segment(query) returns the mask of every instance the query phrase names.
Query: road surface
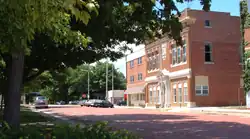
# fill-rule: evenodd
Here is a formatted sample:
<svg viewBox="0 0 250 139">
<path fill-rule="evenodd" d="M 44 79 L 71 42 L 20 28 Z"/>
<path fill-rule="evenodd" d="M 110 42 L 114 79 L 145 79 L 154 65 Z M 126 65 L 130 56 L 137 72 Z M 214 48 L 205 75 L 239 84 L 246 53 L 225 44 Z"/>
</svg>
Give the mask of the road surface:
<svg viewBox="0 0 250 139">
<path fill-rule="evenodd" d="M 162 112 L 155 110 L 134 109 L 110 108 L 94 108 L 82 107 L 77 107 L 52 108 L 41 111 L 46 111 L 55 115 L 63 116 L 80 123 L 84 123 L 98 121 L 108 121 L 111 126 L 117 128 L 126 129 L 131 131 L 139 135 L 145 139 L 250 139 L 250 116 L 243 116 L 221 115 L 216 115 L 196 113 L 178 113 Z"/>
</svg>

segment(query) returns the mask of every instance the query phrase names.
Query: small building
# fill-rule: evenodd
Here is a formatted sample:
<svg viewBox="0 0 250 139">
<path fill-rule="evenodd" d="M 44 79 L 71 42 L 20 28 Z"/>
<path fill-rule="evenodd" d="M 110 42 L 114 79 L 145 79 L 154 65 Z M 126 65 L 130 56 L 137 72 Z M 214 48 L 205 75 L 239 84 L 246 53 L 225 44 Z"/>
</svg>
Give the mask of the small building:
<svg viewBox="0 0 250 139">
<path fill-rule="evenodd" d="M 236 16 L 231 16 L 230 13 L 218 12 L 211 11 L 207 12 L 199 10 L 186 9 L 181 13 L 180 21 L 183 26 L 183 30 L 181 33 L 183 45 L 179 46 L 174 40 L 166 36 L 155 41 L 150 41 L 145 44 L 145 51 L 135 55 L 127 60 L 127 89 L 129 105 L 137 105 L 140 103 L 144 103 L 148 106 L 152 106 L 159 105 L 163 107 L 183 107 L 206 106 L 214 106 L 237 105 L 244 103 L 245 97 L 241 84 L 242 67 L 240 61 L 240 55 L 239 51 L 240 41 L 240 18 Z M 143 64 L 139 64 L 141 60 Z"/>
<path fill-rule="evenodd" d="M 119 102 L 120 101 L 124 100 L 124 92 L 126 91 L 122 90 L 111 90 L 109 91 L 108 92 L 108 99 L 111 103 L 115 104 Z"/>
</svg>

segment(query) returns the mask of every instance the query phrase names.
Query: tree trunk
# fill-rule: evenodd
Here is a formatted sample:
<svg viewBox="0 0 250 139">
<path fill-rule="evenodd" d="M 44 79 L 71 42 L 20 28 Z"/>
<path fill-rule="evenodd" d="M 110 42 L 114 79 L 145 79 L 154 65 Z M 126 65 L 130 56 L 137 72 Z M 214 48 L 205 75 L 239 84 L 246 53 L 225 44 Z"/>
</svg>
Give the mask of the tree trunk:
<svg viewBox="0 0 250 139">
<path fill-rule="evenodd" d="M 20 109 L 21 93 L 20 93 L 22 82 L 23 75 L 24 59 L 24 53 L 22 52 L 18 52 L 16 53 L 12 53 L 11 68 L 10 73 L 8 77 L 9 81 L 8 88 L 8 92 L 6 96 L 6 104 L 7 104 L 4 111 L 4 121 L 6 121 L 9 125 L 10 126 L 14 128 L 18 128 L 20 125 Z"/>
<path fill-rule="evenodd" d="M 1 96 L 1 102 L 0 111 L 3 111 L 3 107 L 4 97 L 4 93 L 2 91 Z"/>
</svg>

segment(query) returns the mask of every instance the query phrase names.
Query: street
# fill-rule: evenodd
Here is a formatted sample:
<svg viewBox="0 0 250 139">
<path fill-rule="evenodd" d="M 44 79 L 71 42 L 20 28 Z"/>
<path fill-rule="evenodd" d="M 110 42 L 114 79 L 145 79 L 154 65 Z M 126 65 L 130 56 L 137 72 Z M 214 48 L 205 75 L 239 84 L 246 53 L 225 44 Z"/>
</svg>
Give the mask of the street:
<svg viewBox="0 0 250 139">
<path fill-rule="evenodd" d="M 68 119 L 76 121 L 80 123 L 86 123 L 96 121 L 108 121 L 110 126 L 119 129 L 126 129 L 133 132 L 137 134 L 145 139 L 250 139 L 250 117 L 244 116 L 222 115 L 217 115 L 198 113 L 178 113 L 162 112 L 155 110 L 134 109 L 114 108 L 96 108 L 82 107 L 72 107 L 52 108 L 41 110 L 46 112 L 53 113 L 53 115 L 59 115 L 63 117 L 67 117 Z"/>
</svg>

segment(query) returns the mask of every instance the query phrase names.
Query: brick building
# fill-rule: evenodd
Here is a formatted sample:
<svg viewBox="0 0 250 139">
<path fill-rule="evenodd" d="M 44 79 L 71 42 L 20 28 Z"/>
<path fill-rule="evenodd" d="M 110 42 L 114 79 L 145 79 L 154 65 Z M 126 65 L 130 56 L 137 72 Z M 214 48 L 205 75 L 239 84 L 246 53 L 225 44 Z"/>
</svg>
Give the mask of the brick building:
<svg viewBox="0 0 250 139">
<path fill-rule="evenodd" d="M 141 49 L 138 50 L 131 54 L 127 56 L 126 70 L 127 88 L 126 92 L 128 95 L 128 104 L 130 105 L 134 105 L 145 104 L 145 84 L 144 80 L 146 76 L 146 68 L 147 66 L 145 54 L 145 46 L 142 46 Z"/>
<path fill-rule="evenodd" d="M 145 54 L 144 58 L 146 63 L 146 69 L 138 69 L 142 72 L 145 72 L 145 80 L 140 82 L 140 90 L 143 90 L 145 94 L 145 104 L 148 106 L 152 106 L 159 105 L 167 107 L 172 106 L 186 106 L 190 107 L 195 106 L 211 106 L 236 105 L 243 101 L 244 97 L 240 83 L 240 77 L 242 73 L 242 68 L 240 64 L 240 55 L 239 51 L 240 41 L 240 17 L 230 16 L 230 13 L 218 12 L 207 12 L 196 10 L 187 9 L 182 12 L 180 19 L 183 25 L 183 31 L 181 35 L 183 39 L 183 46 L 177 46 L 175 42 L 171 39 L 164 37 L 156 41 L 146 44 L 145 49 Z M 137 70 L 127 68 L 127 75 L 135 74 Z M 136 83 L 128 86 L 137 86 Z M 126 64 L 128 65 L 132 59 Z"/>
</svg>

